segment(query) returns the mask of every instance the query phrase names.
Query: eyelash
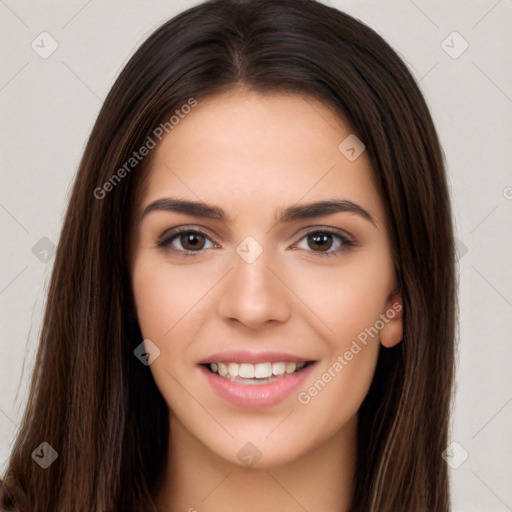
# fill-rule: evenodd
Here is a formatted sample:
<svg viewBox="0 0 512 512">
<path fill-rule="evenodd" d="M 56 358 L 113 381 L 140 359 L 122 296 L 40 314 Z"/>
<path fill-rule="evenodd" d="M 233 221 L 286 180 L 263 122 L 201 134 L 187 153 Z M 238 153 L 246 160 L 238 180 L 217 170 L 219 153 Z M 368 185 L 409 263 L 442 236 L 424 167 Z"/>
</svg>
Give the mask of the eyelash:
<svg viewBox="0 0 512 512">
<path fill-rule="evenodd" d="M 192 234 L 198 234 L 205 237 L 213 243 L 210 239 L 209 235 L 200 229 L 194 228 L 187 226 L 182 226 L 165 233 L 157 240 L 157 245 L 181 256 L 189 257 L 193 257 L 205 250 L 190 251 L 192 250 L 181 250 L 174 248 L 171 244 L 178 236 L 185 233 Z M 337 256 L 348 251 L 356 245 L 352 240 L 337 230 L 329 228 L 319 228 L 307 232 L 299 241 L 299 242 L 306 238 L 315 234 L 326 234 L 334 236 L 340 239 L 342 243 L 341 247 L 335 250 L 321 251 L 308 251 L 321 257 L 332 256 Z"/>
</svg>

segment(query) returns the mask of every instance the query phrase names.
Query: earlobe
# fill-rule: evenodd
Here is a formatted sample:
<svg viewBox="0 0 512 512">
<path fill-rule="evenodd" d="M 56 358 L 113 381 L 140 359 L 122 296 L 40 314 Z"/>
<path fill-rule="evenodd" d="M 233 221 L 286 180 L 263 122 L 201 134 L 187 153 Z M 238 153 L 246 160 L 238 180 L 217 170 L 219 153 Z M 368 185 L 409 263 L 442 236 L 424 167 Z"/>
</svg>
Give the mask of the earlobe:
<svg viewBox="0 0 512 512">
<path fill-rule="evenodd" d="M 381 316 L 384 322 L 384 326 L 380 332 L 380 341 L 383 346 L 387 348 L 390 348 L 395 346 L 402 341 L 403 335 L 403 304 L 401 295 L 399 291 L 395 289 L 389 297 L 384 311 Z"/>
</svg>

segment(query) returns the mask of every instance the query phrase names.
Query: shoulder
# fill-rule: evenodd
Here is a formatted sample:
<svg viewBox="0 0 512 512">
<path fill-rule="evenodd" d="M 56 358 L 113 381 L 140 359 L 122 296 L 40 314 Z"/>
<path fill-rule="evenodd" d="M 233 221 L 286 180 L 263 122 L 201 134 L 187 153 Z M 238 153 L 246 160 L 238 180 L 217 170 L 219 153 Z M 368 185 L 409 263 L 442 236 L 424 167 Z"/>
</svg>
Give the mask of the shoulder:
<svg viewBox="0 0 512 512">
<path fill-rule="evenodd" d="M 0 479 L 0 512 L 22 512 L 21 509 L 17 508 L 15 504 L 14 499 L 9 489 L 8 480 L 8 476 L 4 479 Z"/>
</svg>

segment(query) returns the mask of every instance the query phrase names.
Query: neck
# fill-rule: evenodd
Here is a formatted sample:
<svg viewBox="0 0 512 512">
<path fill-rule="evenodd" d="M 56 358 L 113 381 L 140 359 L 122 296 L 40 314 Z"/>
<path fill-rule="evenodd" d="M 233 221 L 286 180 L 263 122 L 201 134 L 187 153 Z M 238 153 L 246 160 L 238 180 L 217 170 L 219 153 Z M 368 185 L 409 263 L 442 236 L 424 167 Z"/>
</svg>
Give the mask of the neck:
<svg viewBox="0 0 512 512">
<path fill-rule="evenodd" d="M 184 428 L 175 418 L 171 416 L 168 458 L 162 485 L 157 498 L 159 512 L 206 512 L 240 510 L 247 512 L 284 512 L 300 510 L 311 512 L 348 512 L 353 491 L 356 456 L 356 439 L 357 417 L 353 418 L 343 429 L 312 451 L 294 461 L 284 465 L 260 469 L 242 467 L 222 458 L 207 448 Z"/>
</svg>

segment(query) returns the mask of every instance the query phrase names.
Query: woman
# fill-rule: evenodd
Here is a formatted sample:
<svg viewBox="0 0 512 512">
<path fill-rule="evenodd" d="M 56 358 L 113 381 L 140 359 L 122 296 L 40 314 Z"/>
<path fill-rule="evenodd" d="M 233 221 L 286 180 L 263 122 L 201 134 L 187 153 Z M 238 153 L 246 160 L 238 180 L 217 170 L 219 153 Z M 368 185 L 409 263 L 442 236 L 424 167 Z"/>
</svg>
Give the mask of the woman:
<svg viewBox="0 0 512 512">
<path fill-rule="evenodd" d="M 58 248 L 28 406 L 10 458 L 4 482 L 5 499 L 24 511 L 172 511 L 176 510 L 449 511 L 448 472 L 441 455 L 447 444 L 454 362 L 455 288 L 451 211 L 441 150 L 428 109 L 410 73 L 394 51 L 371 29 L 347 15 L 312 0 L 213 0 L 188 10 L 160 27 L 132 57 L 108 95 L 88 142 L 75 183 Z"/>
</svg>

